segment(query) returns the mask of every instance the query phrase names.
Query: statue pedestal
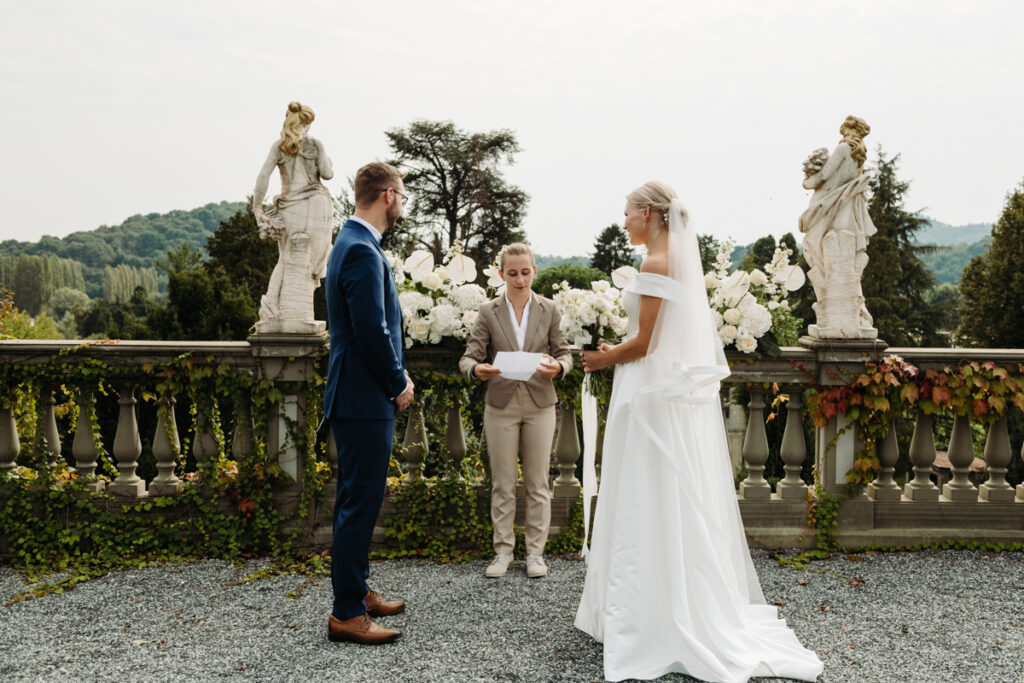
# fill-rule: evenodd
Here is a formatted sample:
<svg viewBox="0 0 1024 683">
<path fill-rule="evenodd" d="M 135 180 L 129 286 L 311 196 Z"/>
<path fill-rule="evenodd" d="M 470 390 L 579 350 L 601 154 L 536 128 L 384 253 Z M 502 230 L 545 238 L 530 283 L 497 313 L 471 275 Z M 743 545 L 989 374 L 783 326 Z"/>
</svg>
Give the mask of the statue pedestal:
<svg viewBox="0 0 1024 683">
<path fill-rule="evenodd" d="M 303 489 L 304 454 L 299 452 L 297 438 L 305 429 L 308 397 L 306 393 L 307 381 L 315 374 L 315 360 L 327 351 L 328 341 L 323 321 L 300 322 L 282 321 L 257 324 L 258 333 L 248 337 L 253 355 L 261 359 L 260 367 L 262 376 L 275 382 L 282 392 L 282 400 L 272 405 L 268 416 L 268 435 L 267 452 L 269 458 L 276 459 L 281 469 L 294 480 L 293 492 L 297 494 Z M 296 326 L 317 325 L 322 332 L 313 334 L 283 333 L 272 334 L 261 331 L 260 325 Z"/>
<path fill-rule="evenodd" d="M 255 336 L 264 335 L 278 335 L 319 336 L 326 332 L 326 323 L 322 321 L 271 320 L 257 322 L 255 326 Z"/>
</svg>

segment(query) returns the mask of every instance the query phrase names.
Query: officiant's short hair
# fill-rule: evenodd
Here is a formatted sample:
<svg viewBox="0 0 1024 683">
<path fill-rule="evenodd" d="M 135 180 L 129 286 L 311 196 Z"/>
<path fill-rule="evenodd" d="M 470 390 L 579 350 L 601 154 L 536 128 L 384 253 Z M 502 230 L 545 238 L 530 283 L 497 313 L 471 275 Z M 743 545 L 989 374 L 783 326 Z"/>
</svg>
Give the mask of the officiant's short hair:
<svg viewBox="0 0 1024 683">
<path fill-rule="evenodd" d="M 354 182 L 354 200 L 357 207 L 364 207 L 373 204 L 380 192 L 390 187 L 396 189 L 403 176 L 397 168 L 389 164 L 381 162 L 372 162 L 361 167 L 357 172 Z"/>
</svg>

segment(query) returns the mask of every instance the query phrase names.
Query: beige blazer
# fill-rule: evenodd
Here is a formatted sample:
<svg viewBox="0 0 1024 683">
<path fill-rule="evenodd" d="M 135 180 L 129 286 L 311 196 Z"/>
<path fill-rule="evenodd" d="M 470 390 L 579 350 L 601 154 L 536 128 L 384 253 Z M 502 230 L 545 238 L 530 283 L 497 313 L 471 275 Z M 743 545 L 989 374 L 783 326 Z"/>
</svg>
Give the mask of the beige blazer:
<svg viewBox="0 0 1024 683">
<path fill-rule="evenodd" d="M 476 365 L 494 357 L 498 351 L 519 351 L 511 316 L 506 303 L 506 297 L 502 295 L 482 305 L 464 354 L 459 363 L 460 372 L 468 378 L 479 381 L 472 372 Z M 572 357 L 569 346 L 560 330 L 561 311 L 552 300 L 533 293 L 522 352 L 547 353 L 562 365 L 562 377 L 572 369 Z M 557 399 L 552 380 L 536 373 L 524 383 L 531 397 L 538 407 L 552 406 Z M 503 408 L 509 404 L 516 387 L 517 381 L 505 379 L 499 375 L 490 380 L 485 399 L 486 403 L 497 408 Z"/>
</svg>

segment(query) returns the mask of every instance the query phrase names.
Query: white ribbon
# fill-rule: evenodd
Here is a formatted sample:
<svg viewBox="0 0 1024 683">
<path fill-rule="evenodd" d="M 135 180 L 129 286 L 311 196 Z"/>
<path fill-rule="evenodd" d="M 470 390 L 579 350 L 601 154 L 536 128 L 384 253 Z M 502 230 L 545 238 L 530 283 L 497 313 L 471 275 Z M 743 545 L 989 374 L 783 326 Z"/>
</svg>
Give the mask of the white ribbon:
<svg viewBox="0 0 1024 683">
<path fill-rule="evenodd" d="M 581 403 L 583 426 L 583 466 L 582 471 L 583 479 L 582 483 L 583 503 L 584 537 L 581 553 L 581 557 L 586 559 L 589 554 L 590 524 L 592 500 L 597 493 L 598 484 L 595 467 L 596 453 L 596 444 L 598 428 L 597 400 L 590 390 L 591 374 L 585 376 L 581 389 Z"/>
</svg>

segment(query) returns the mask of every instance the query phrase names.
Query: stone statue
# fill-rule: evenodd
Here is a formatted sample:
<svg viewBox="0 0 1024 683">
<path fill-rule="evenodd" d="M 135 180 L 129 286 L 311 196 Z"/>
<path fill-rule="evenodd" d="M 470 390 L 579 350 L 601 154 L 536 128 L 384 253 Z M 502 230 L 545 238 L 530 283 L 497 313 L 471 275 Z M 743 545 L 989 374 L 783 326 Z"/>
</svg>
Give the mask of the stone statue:
<svg viewBox="0 0 1024 683">
<path fill-rule="evenodd" d="M 871 317 L 864 303 L 861 278 L 868 259 L 866 252 L 869 237 L 877 231 L 868 214 L 866 194 L 871 177 L 862 169 L 867 154 L 863 139 L 871 130 L 865 120 L 849 115 L 840 127 L 842 139 L 830 156 L 824 147 L 814 151 L 804 163 L 804 188 L 814 190 L 808 209 L 800 216 L 799 228 L 805 235 L 802 247 L 810 268 L 808 275 L 818 301 L 813 305 L 817 324 L 808 326 L 810 337 L 826 339 L 874 339 L 878 336 Z"/>
<path fill-rule="evenodd" d="M 331 245 L 333 201 L 328 189 L 321 183 L 321 178 L 329 180 L 333 177 L 333 168 L 321 142 L 306 134 L 315 116 L 310 108 L 297 102 L 290 102 L 279 140 L 273 144 L 257 179 L 251 200 L 261 239 L 278 241 L 279 259 L 272 273 L 266 294 L 262 297 L 256 333 L 318 334 L 326 328 L 324 321 L 314 321 L 313 294 L 325 274 Z M 281 194 L 274 197 L 272 209 L 263 212 L 263 202 L 274 167 L 279 170 L 282 184 Z"/>
</svg>

